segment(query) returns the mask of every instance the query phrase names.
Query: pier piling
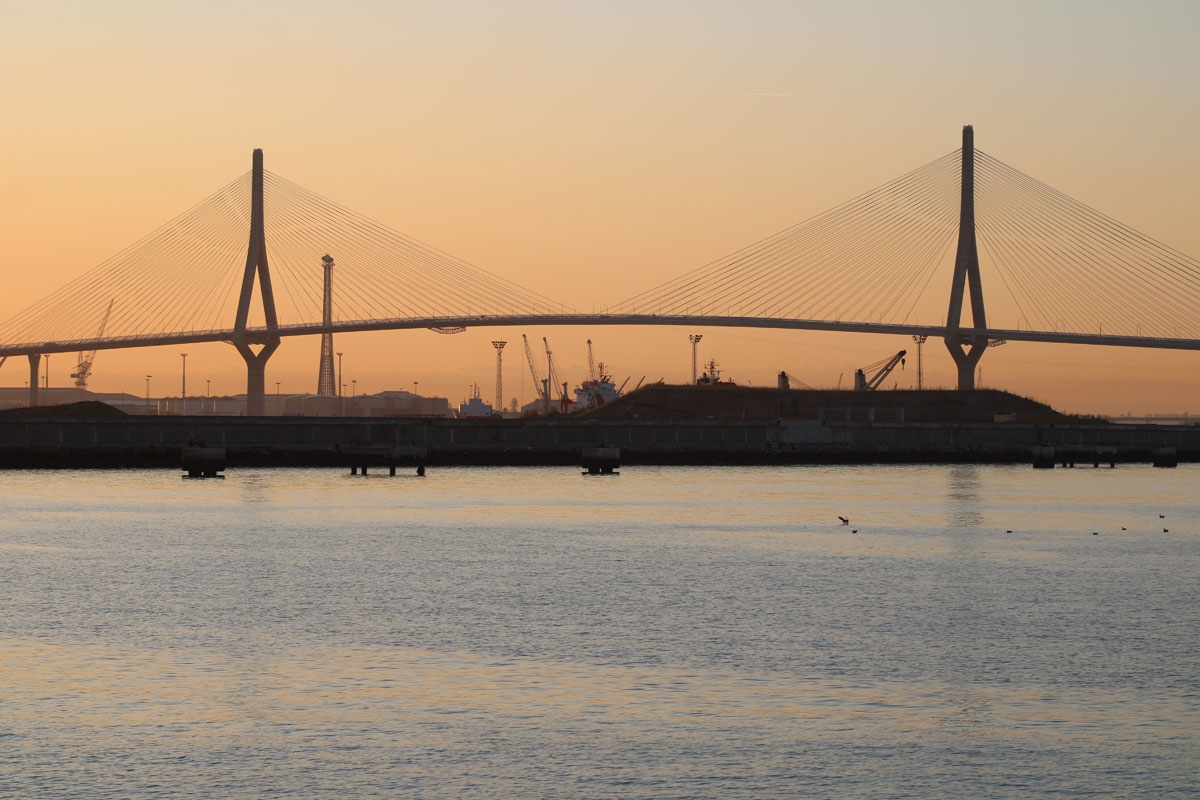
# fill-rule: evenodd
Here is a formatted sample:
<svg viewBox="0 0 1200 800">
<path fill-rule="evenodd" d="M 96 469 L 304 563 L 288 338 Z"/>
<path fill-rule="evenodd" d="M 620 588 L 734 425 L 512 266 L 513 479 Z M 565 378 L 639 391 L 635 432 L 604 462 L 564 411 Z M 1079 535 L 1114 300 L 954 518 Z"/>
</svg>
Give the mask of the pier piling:
<svg viewBox="0 0 1200 800">
<path fill-rule="evenodd" d="M 580 463 L 588 475 L 605 474 L 613 474 L 620 465 L 620 448 L 608 447 L 591 447 L 581 449 Z"/>
<path fill-rule="evenodd" d="M 210 477 L 224 477 L 217 474 L 226 469 L 226 451 L 224 447 L 209 447 L 201 445 L 190 445 L 182 448 L 181 453 L 181 468 L 186 471 L 189 478 Z"/>
</svg>

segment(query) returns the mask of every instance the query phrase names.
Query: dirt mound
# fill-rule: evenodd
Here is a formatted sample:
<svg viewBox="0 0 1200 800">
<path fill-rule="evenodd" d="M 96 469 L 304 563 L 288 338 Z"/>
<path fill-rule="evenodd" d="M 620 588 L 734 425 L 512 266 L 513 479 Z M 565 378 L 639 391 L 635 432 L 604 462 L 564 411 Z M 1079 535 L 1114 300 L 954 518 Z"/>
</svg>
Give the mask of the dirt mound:
<svg viewBox="0 0 1200 800">
<path fill-rule="evenodd" d="M 74 403 L 26 408 L 14 408 L 0 411 L 0 418 L 16 417 L 63 418 L 123 417 L 128 415 L 123 411 L 99 401 L 83 401 Z"/>
<path fill-rule="evenodd" d="M 642 388 L 605 406 L 585 412 L 580 416 L 589 419 L 641 418 L 646 419 L 772 419 L 789 418 L 855 422 L 958 423 L 1007 421 L 1047 423 L 1077 420 L 1037 401 L 1002 391 L 985 389 L 968 392 L 948 390 L 888 390 L 874 391 L 826 390 L 785 390 L 768 388 L 729 386 L 675 386 L 658 384 Z"/>
</svg>

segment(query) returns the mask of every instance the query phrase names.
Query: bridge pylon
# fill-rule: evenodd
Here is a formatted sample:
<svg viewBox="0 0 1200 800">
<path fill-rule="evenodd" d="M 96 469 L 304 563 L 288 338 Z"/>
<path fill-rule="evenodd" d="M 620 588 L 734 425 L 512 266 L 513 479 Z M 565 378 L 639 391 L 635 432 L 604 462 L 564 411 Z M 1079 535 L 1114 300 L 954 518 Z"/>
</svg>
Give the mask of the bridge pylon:
<svg viewBox="0 0 1200 800">
<path fill-rule="evenodd" d="M 322 334 L 319 367 L 317 395 L 335 395 L 333 355 L 333 334 L 327 331 Z M 326 254 L 322 259 L 324 274 L 323 305 L 323 324 L 327 327 L 332 324 L 332 271 L 335 261 L 330 255 Z"/>
<path fill-rule="evenodd" d="M 963 390 L 975 389 L 975 369 L 989 343 L 988 336 L 959 334 L 964 294 L 968 286 L 974 330 L 983 330 L 987 328 L 975 230 L 973 126 L 965 125 L 962 133 L 961 198 L 958 245 L 953 275 L 949 308 L 946 320 L 944 340 L 958 370 L 958 389 Z"/>
<path fill-rule="evenodd" d="M 29 353 L 28 357 L 30 369 L 30 376 L 28 388 L 28 407 L 33 408 L 39 405 L 40 362 L 42 357 L 40 353 Z"/>
<path fill-rule="evenodd" d="M 265 369 L 267 361 L 280 344 L 280 337 L 272 332 L 279 328 L 267 258 L 263 207 L 264 203 L 263 151 L 256 148 L 253 152 L 251 223 L 248 251 L 236 319 L 231 340 L 248 367 L 246 416 L 264 416 L 266 408 Z M 256 274 L 263 306 L 266 332 L 251 332 L 246 329 Z M 252 349 L 255 344 L 261 348 L 256 352 Z"/>
</svg>

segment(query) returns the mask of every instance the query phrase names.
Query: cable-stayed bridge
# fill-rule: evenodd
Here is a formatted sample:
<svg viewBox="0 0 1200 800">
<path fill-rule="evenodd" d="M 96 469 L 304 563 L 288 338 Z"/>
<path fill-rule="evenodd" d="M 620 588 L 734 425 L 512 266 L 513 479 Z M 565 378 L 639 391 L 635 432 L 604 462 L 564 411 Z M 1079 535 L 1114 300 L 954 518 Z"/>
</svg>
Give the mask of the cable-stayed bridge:
<svg viewBox="0 0 1200 800">
<path fill-rule="evenodd" d="M 1200 350 L 1200 262 L 1129 228 L 975 148 L 969 125 L 961 148 L 797 225 L 595 313 L 583 314 L 406 236 L 263 169 L 262 151 L 255 151 L 251 170 L 178 217 L 1 325 L 0 357 L 29 356 L 31 405 L 36 405 L 39 363 L 44 354 L 218 341 L 232 343 L 248 364 L 248 415 L 263 413 L 266 363 L 284 337 L 376 330 L 544 325 L 664 325 L 772 328 L 941 337 L 957 364 L 959 389 L 973 389 L 976 365 L 990 344 L 1021 341 Z M 985 281 L 994 319 L 1005 324 L 989 324 L 984 301 Z M 321 375 L 332 369 L 323 346 Z"/>
</svg>

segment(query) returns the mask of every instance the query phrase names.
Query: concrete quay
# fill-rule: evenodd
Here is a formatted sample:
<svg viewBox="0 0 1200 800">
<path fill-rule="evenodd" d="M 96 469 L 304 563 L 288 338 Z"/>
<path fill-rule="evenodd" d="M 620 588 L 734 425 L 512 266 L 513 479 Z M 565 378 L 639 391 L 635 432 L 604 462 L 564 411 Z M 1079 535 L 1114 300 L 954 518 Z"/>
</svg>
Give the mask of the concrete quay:
<svg viewBox="0 0 1200 800">
<path fill-rule="evenodd" d="M 621 464 L 952 463 L 1031 463 L 1036 449 L 1054 448 L 1054 460 L 1072 464 L 1152 462 L 1156 452 L 1173 449 L 1178 461 L 1200 461 L 1200 426 L 1090 423 L 965 423 L 841 422 L 804 419 L 746 420 L 691 419 L 687 420 L 606 419 L 460 420 L 408 418 L 300 418 L 140 417 L 58 418 L 28 416 L 0 420 L 0 468 L 96 468 L 179 467 L 183 447 L 201 445 L 224 448 L 228 466 L 355 466 L 366 449 L 397 448 L 420 455 L 421 465 L 579 465 L 582 451 L 593 448 L 618 448 Z"/>
</svg>

